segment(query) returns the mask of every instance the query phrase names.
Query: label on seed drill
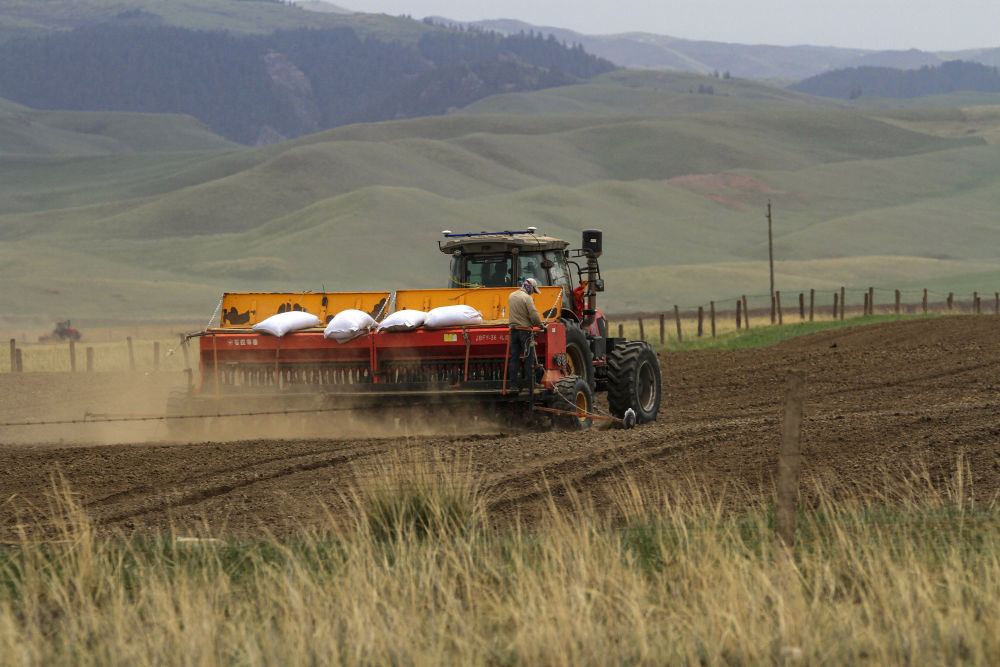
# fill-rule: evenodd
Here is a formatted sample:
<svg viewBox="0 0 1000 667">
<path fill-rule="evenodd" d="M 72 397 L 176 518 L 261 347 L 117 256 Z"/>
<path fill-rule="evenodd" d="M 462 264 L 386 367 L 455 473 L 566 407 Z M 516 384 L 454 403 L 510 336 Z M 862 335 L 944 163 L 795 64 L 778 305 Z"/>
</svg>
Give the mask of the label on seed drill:
<svg viewBox="0 0 1000 667">
<path fill-rule="evenodd" d="M 458 338 L 458 334 L 449 334 L 445 333 L 447 334 L 443 334 L 443 338 L 444 342 L 457 342 Z"/>
</svg>

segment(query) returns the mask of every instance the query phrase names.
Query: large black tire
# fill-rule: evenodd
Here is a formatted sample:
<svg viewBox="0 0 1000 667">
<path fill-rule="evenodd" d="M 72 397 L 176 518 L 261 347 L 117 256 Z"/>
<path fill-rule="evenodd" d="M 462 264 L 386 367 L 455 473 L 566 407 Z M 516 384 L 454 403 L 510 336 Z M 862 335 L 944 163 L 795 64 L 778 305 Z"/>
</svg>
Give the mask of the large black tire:
<svg viewBox="0 0 1000 667">
<path fill-rule="evenodd" d="M 565 328 L 566 338 L 566 350 L 569 366 L 568 373 L 584 377 L 592 391 L 596 385 L 592 351 L 585 333 L 578 323 L 568 319 L 562 319 Z"/>
<path fill-rule="evenodd" d="M 612 353 L 608 354 L 608 400 L 611 414 L 621 419 L 629 407 L 635 411 L 638 423 L 652 422 L 656 419 L 661 400 L 661 375 L 659 363 L 655 352 L 647 342 L 639 341 L 628 341 L 615 347 Z"/>
<path fill-rule="evenodd" d="M 583 377 L 575 375 L 569 375 L 557 381 L 555 386 L 551 407 L 558 410 L 593 414 L 594 406 L 594 395 L 590 386 Z M 573 430 L 581 430 L 590 427 L 594 420 L 590 417 L 579 417 L 571 415 L 554 415 L 553 424 L 558 427 Z"/>
</svg>

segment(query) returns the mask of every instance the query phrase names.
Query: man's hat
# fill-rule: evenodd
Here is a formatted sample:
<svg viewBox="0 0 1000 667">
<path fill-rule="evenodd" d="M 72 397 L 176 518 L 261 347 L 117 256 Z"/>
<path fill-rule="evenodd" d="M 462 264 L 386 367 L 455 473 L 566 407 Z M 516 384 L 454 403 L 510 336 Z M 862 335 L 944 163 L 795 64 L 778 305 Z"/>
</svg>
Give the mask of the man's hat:
<svg viewBox="0 0 1000 667">
<path fill-rule="evenodd" d="M 522 286 L 526 285 L 530 286 L 530 290 L 527 290 L 529 294 L 532 293 L 540 293 L 540 292 L 537 286 L 537 280 L 533 278 L 526 278 Z"/>
</svg>

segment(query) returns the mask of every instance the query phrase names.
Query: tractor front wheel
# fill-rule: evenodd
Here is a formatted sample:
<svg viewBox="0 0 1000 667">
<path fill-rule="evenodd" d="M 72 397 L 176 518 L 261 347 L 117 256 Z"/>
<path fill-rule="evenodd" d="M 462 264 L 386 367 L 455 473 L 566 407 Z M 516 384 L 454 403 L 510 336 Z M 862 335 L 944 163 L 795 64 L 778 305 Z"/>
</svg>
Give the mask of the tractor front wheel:
<svg viewBox="0 0 1000 667">
<path fill-rule="evenodd" d="M 575 375 L 569 375 L 557 381 L 555 385 L 553 399 L 550 406 L 557 410 L 570 412 L 576 414 L 555 414 L 553 420 L 555 426 L 572 430 L 580 430 L 591 427 L 593 420 L 591 416 L 594 406 L 594 393 L 585 378 Z"/>
<path fill-rule="evenodd" d="M 578 324 L 568 319 L 562 319 L 565 328 L 566 352 L 570 374 L 574 374 L 585 378 L 591 389 L 595 388 L 595 372 L 593 362 L 593 354 L 586 333 Z"/>
</svg>

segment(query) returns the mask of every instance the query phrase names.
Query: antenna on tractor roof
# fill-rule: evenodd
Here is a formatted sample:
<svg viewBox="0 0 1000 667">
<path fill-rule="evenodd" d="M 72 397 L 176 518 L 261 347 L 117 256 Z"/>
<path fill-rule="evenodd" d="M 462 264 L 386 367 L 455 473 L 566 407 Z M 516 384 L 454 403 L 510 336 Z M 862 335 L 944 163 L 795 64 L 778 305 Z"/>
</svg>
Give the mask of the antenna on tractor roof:
<svg viewBox="0 0 1000 667">
<path fill-rule="evenodd" d="M 512 236 L 524 234 L 529 234 L 533 235 L 537 229 L 536 227 L 530 227 L 526 230 L 520 230 L 514 231 L 510 230 L 498 231 L 484 231 L 472 233 L 454 233 L 449 230 L 445 230 L 441 233 L 446 237 L 453 238 L 464 238 L 490 236 Z"/>
</svg>

